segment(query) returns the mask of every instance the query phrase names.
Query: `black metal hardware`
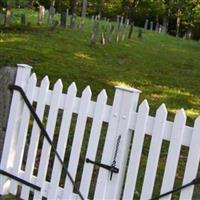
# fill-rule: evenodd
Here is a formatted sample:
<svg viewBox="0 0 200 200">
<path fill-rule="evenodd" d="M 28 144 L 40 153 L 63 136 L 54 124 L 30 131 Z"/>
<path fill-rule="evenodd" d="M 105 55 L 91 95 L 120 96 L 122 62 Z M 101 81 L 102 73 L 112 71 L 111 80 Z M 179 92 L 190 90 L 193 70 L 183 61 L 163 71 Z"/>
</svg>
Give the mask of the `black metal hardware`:
<svg viewBox="0 0 200 200">
<path fill-rule="evenodd" d="M 112 166 L 104 164 L 90 160 L 88 157 L 86 160 L 86 163 L 90 163 L 98 166 L 108 170 L 113 173 L 119 173 L 119 169 L 114 166 L 110 165 Z"/>
<path fill-rule="evenodd" d="M 38 191 L 41 191 L 41 188 L 38 186 L 24 180 L 5 171 L 0 169 L 0 174 L 1 174 L 17 181 L 34 189 Z"/>
</svg>

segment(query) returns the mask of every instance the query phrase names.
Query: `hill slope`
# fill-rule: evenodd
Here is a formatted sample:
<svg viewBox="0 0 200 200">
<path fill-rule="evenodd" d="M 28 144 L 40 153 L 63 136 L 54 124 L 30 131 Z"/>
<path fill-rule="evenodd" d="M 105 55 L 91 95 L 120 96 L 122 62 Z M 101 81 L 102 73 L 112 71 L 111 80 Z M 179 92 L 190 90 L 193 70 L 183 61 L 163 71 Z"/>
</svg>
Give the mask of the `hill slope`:
<svg viewBox="0 0 200 200">
<path fill-rule="evenodd" d="M 132 39 L 117 43 L 103 45 L 99 44 L 91 46 L 90 41 L 92 25 L 91 20 L 87 20 L 83 33 L 75 30 L 56 28 L 53 32 L 46 26 L 38 27 L 35 25 L 29 28 L 16 26 L 13 28 L 2 29 L 0 32 L 0 66 L 4 66 L 9 64 L 24 63 L 31 65 L 40 78 L 47 74 L 54 81 L 61 77 L 66 87 L 73 81 L 77 83 L 79 94 L 86 85 L 91 85 L 94 97 L 98 94 L 101 89 L 105 88 L 111 100 L 114 91 L 113 86 L 119 84 L 123 84 L 132 86 L 142 91 L 141 100 L 147 98 L 154 112 L 159 105 L 164 102 L 167 106 L 169 111 L 172 113 L 183 106 L 186 110 L 191 124 L 193 118 L 200 114 L 200 45 L 196 42 L 184 40 L 161 34 L 149 31 L 144 31 L 142 40 L 137 38 L 137 28 L 135 28 Z M 30 20 L 36 19 L 36 14 L 32 12 Z M 22 11 L 17 11 L 18 15 Z M 174 114 L 170 114 L 170 119 Z"/>
</svg>

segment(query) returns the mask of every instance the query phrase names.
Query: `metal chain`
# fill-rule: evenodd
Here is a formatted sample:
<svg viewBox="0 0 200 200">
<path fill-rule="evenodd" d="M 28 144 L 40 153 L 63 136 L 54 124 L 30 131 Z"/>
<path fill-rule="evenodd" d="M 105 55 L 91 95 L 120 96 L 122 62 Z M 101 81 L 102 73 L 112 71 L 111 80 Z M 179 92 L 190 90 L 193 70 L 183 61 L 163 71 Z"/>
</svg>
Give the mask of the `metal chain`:
<svg viewBox="0 0 200 200">
<path fill-rule="evenodd" d="M 118 153 L 120 143 L 121 137 L 121 135 L 119 135 L 117 139 L 116 147 L 115 150 L 113 160 L 111 167 L 116 167 L 116 160 Z M 112 178 L 112 174 L 113 174 L 111 171 L 110 181 Z"/>
</svg>

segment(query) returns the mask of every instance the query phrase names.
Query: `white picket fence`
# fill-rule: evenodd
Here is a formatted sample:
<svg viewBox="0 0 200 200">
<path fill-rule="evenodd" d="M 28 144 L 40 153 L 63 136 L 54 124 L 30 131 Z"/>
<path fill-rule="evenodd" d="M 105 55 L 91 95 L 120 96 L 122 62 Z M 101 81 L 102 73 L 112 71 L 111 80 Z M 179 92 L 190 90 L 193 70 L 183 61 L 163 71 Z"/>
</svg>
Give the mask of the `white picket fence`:
<svg viewBox="0 0 200 200">
<path fill-rule="evenodd" d="M 51 139 L 53 139 L 59 110 L 63 112 L 59 130 L 59 135 L 57 143 L 57 150 L 63 160 L 64 159 L 73 113 L 77 113 L 77 119 L 68 164 L 68 170 L 75 180 L 78 171 L 78 167 L 84 136 L 87 119 L 92 117 L 92 124 L 85 157 L 95 161 L 96 159 L 103 122 L 108 124 L 104 146 L 102 150 L 102 155 L 101 162 L 108 165 L 112 164 L 116 148 L 117 139 L 121 136 L 118 152 L 116 159 L 116 167 L 119 168 L 119 173 L 114 175 L 110 181 L 110 171 L 100 167 L 95 187 L 93 199 L 133 199 L 135 191 L 145 135 L 150 135 L 151 139 L 144 177 L 141 191 L 140 198 L 146 200 L 151 198 L 153 193 L 161 148 L 163 140 L 170 141 L 160 193 L 167 192 L 173 188 L 176 176 L 181 147 L 184 146 L 189 147 L 189 151 L 182 184 L 188 183 L 196 177 L 199 165 L 200 153 L 200 117 L 196 120 L 193 128 L 186 126 L 186 117 L 183 108 L 177 113 L 173 122 L 166 121 L 167 111 L 164 103 L 159 107 L 155 117 L 149 116 L 149 106 L 146 99 L 139 106 L 137 112 L 138 100 L 140 91 L 128 88 L 116 87 L 113 105 L 107 105 L 107 95 L 105 90 L 102 90 L 98 96 L 96 102 L 91 100 L 92 93 L 89 86 L 85 88 L 80 98 L 76 96 L 77 89 L 75 83 L 71 84 L 66 93 L 62 92 L 63 88 L 62 81 L 58 80 L 51 91 L 49 88 L 49 81 L 47 75 L 41 82 L 40 86 L 37 86 L 37 78 L 34 72 L 31 75 L 31 67 L 24 65 L 19 65 L 15 84 L 22 87 L 31 103 L 36 102 L 36 112 L 41 120 L 45 120 L 45 106 L 49 107 L 46 129 Z M 45 139 L 42 145 L 38 170 L 37 175 L 33 175 L 40 135 L 40 129 L 34 120 L 30 133 L 28 133 L 30 120 L 30 113 L 19 93 L 16 90 L 13 95 L 0 168 L 5 171 L 40 187 L 41 191 L 34 191 L 28 186 L 2 175 L 0 177 L 0 194 L 6 194 L 10 193 L 16 195 L 18 186 L 21 186 L 20 198 L 28 200 L 30 191 L 33 191 L 33 199 L 40 199 L 45 196 L 48 199 L 77 199 L 78 195 L 74 191 L 70 180 L 66 177 L 64 185 L 60 186 L 60 178 L 62 171 L 61 165 L 56 157 L 53 162 L 52 172 L 50 180 L 46 180 L 51 148 L 49 144 Z M 85 199 L 89 199 L 89 193 L 94 169 L 94 165 L 89 163 L 83 162 L 83 168 L 79 188 Z M 191 186 L 181 191 L 179 199 L 192 199 L 194 187 Z M 27 149 L 26 158 L 26 164 L 24 169 L 22 169 L 24 153 Z M 168 195 L 165 199 L 171 199 L 172 195 Z M 31 136 L 27 144 L 28 136 L 28 134 Z"/>
</svg>

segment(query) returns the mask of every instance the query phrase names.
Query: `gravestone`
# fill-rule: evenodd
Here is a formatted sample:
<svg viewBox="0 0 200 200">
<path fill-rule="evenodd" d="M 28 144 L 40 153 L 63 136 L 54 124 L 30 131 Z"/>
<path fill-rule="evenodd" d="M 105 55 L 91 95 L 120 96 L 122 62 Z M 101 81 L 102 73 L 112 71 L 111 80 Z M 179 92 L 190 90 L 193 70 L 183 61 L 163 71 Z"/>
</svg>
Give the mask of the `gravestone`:
<svg viewBox="0 0 200 200">
<path fill-rule="evenodd" d="M 23 14 L 21 16 L 21 23 L 22 25 L 26 25 L 27 23 L 26 16 L 27 15 Z"/>
<path fill-rule="evenodd" d="M 159 30 L 159 23 L 157 22 L 156 24 L 155 31 L 158 32 Z"/>
<path fill-rule="evenodd" d="M 98 21 L 94 21 L 94 25 L 91 39 L 91 44 L 96 44 L 96 42 L 99 30 L 99 22 Z"/>
<path fill-rule="evenodd" d="M 122 15 L 120 22 L 121 25 L 123 25 L 124 21 L 124 17 Z"/>
<path fill-rule="evenodd" d="M 67 17 L 67 13 L 68 12 L 65 11 L 61 12 L 60 25 L 61 27 L 66 28 Z"/>
<path fill-rule="evenodd" d="M 123 23 L 122 28 L 121 40 L 124 41 L 126 36 L 126 27 L 127 27 L 125 23 L 124 25 Z"/>
<path fill-rule="evenodd" d="M 105 45 L 105 33 L 103 31 L 101 34 L 101 44 L 104 45 Z"/>
<path fill-rule="evenodd" d="M 141 28 L 139 28 L 138 31 L 138 38 L 141 39 L 142 39 L 142 33 L 143 33 Z"/>
<path fill-rule="evenodd" d="M 134 26 L 134 22 L 132 22 L 130 26 L 129 32 L 128 35 L 128 39 L 131 39 L 133 31 Z"/>
<path fill-rule="evenodd" d="M 121 23 L 120 22 L 120 17 L 121 16 L 117 15 L 117 24 Z"/>
<path fill-rule="evenodd" d="M 50 6 L 48 17 L 48 25 L 51 25 L 49 26 L 53 25 L 54 18 L 55 14 L 55 10 L 54 6 Z"/>
<path fill-rule="evenodd" d="M 77 15 L 73 14 L 71 16 L 70 25 L 70 29 L 74 29 L 75 28 L 76 16 Z"/>
<path fill-rule="evenodd" d="M 111 24 L 111 25 L 108 37 L 108 42 L 111 43 L 112 43 L 113 35 L 114 31 L 114 27 L 115 28 L 113 24 Z"/>
<path fill-rule="evenodd" d="M 146 29 L 148 29 L 149 21 L 148 19 L 145 20 L 144 29 L 148 30 Z"/>
<path fill-rule="evenodd" d="M 5 19 L 4 24 L 5 26 L 9 26 L 11 23 L 12 14 L 12 10 L 11 7 L 8 7 L 6 10 Z"/>
<path fill-rule="evenodd" d="M 38 15 L 38 23 L 40 26 L 43 22 L 44 24 L 45 7 L 41 5 L 39 6 Z"/>
<path fill-rule="evenodd" d="M 150 30 L 153 31 L 153 25 L 154 25 L 152 20 L 150 23 Z"/>
<path fill-rule="evenodd" d="M 93 22 L 95 19 L 95 17 L 93 16 L 91 18 Z"/>
<path fill-rule="evenodd" d="M 162 31 L 162 25 L 159 26 L 159 31 L 157 32 L 161 33 Z"/>
<path fill-rule="evenodd" d="M 83 30 L 84 24 L 84 20 L 85 19 L 81 18 L 78 26 L 78 30 L 79 32 Z"/>
</svg>

